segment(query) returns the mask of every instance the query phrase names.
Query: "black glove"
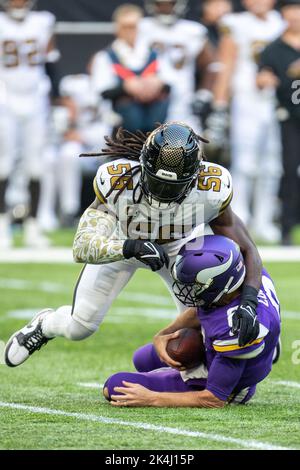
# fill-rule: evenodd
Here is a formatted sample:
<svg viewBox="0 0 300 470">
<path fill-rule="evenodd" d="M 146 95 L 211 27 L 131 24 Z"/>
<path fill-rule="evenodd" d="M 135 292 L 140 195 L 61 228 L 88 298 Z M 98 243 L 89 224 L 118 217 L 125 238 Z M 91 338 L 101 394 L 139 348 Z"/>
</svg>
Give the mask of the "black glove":
<svg viewBox="0 0 300 470">
<path fill-rule="evenodd" d="M 123 254 L 125 259 L 135 258 L 151 268 L 153 272 L 161 269 L 164 265 L 169 266 L 169 258 L 162 247 L 157 244 L 147 240 L 133 240 L 129 239 L 125 241 L 123 248 Z"/>
<path fill-rule="evenodd" d="M 239 334 L 239 346 L 244 346 L 249 343 L 253 342 L 258 336 L 260 328 L 257 316 L 256 310 L 258 303 L 257 299 L 258 291 L 254 288 L 250 286 L 245 286 L 243 290 L 242 296 L 241 303 L 237 310 L 234 314 L 232 320 L 232 334 Z"/>
<path fill-rule="evenodd" d="M 212 110 L 212 100 L 213 96 L 212 92 L 206 89 L 199 89 L 195 94 L 193 98 L 192 108 L 193 112 L 193 114 L 199 117 L 201 121 L 202 127 L 205 127 L 207 119 Z"/>
</svg>

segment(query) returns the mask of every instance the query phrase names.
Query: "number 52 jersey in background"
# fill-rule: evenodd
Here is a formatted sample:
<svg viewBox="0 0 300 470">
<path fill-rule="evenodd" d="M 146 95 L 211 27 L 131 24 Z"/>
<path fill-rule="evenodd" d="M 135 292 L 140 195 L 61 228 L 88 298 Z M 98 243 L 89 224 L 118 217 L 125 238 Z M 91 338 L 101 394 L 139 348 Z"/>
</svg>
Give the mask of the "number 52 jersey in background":
<svg viewBox="0 0 300 470">
<path fill-rule="evenodd" d="M 48 95 L 50 88 L 50 83 L 45 71 L 45 64 L 47 60 L 47 51 L 49 43 L 53 35 L 55 20 L 55 16 L 48 12 L 30 12 L 23 21 L 19 22 L 10 18 L 6 13 L 2 12 L 0 15 L 0 77 L 2 100 L 6 97 L 8 100 L 11 95 L 20 95 L 21 98 L 23 94 L 42 95 Z"/>
</svg>

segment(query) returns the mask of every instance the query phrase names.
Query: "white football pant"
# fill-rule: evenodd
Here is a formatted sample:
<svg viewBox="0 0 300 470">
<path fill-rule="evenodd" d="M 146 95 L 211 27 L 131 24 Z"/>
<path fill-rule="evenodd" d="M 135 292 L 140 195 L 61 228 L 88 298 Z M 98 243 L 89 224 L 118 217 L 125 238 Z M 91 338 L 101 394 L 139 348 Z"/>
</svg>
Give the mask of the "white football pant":
<svg viewBox="0 0 300 470">
<path fill-rule="evenodd" d="M 149 269 L 137 260 L 125 260 L 104 265 L 86 265 L 83 269 L 75 289 L 73 301 L 73 306 L 65 306 L 61 307 L 45 319 L 43 325 L 43 332 L 47 337 L 62 336 L 72 340 L 81 340 L 89 336 L 94 333 L 102 322 L 111 305 L 130 280 L 138 268 Z M 170 273 L 170 269 L 164 268 L 157 272 L 165 282 L 174 299 L 178 312 L 183 311 L 186 307 L 176 299 L 171 291 L 172 285 L 174 281 Z M 170 268 L 175 260 L 174 256 L 170 261 Z M 145 293 L 147 293 L 147 286 L 145 286 Z"/>
<path fill-rule="evenodd" d="M 43 168 L 43 154 L 45 149 L 47 136 L 47 128 L 48 104 L 47 100 L 40 100 L 40 105 L 30 112 L 18 115 L 6 106 L 1 107 L 0 112 L 0 179 L 8 179 L 14 169 L 17 160 L 20 159 L 22 168 L 27 179 L 36 180 L 40 179 Z"/>
<path fill-rule="evenodd" d="M 48 337 L 62 336 L 72 340 L 81 340 L 89 336 L 94 333 L 102 322 L 111 305 L 133 276 L 137 269 L 150 269 L 140 262 L 134 259 L 130 259 L 103 265 L 93 265 L 87 264 L 83 269 L 75 288 L 72 306 L 64 306 L 59 308 L 54 313 L 47 316 L 43 323 L 43 332 Z M 185 244 L 187 240 L 181 240 L 179 241 L 164 246 L 164 247 L 170 258 L 169 268 L 164 267 L 157 273 L 165 283 L 175 303 L 178 313 L 185 310 L 186 306 L 175 297 L 172 290 L 172 286 L 174 281 L 171 274 L 171 270 L 181 246 Z M 198 233 L 196 232 L 189 239 L 199 236 L 203 231 L 203 226 Z M 205 229 L 205 234 L 213 233 L 208 225 Z M 147 294 L 147 287 L 145 284 L 144 291 Z M 174 312 L 174 319 L 177 313 Z M 156 293 L 151 293 L 154 297 Z"/>
<path fill-rule="evenodd" d="M 282 171 L 281 150 L 278 125 L 276 121 L 274 103 L 270 102 L 260 101 L 257 95 L 244 96 L 235 96 L 232 105 L 231 141 L 232 155 L 232 166 L 231 171 L 233 179 L 234 193 L 232 208 L 247 226 L 252 218 L 253 227 L 269 226 L 273 222 Z M 253 210 L 251 218 L 251 201 L 253 201 Z"/>
</svg>

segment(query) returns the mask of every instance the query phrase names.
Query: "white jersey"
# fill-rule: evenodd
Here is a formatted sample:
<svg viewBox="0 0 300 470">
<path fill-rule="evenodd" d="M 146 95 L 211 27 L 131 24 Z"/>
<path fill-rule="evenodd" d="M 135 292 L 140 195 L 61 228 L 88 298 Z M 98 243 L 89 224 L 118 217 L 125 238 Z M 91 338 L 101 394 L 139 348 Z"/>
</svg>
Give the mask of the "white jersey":
<svg viewBox="0 0 300 470">
<path fill-rule="evenodd" d="M 102 113 L 102 103 L 99 103 L 99 98 L 92 86 L 92 81 L 90 75 L 86 74 L 78 74 L 64 76 L 60 83 L 60 92 L 61 96 L 69 97 L 73 100 L 77 108 L 77 113 L 76 128 L 80 133 L 84 144 L 88 150 L 95 149 L 99 149 L 104 143 L 104 138 L 100 136 L 111 135 L 111 126 L 104 121 Z M 95 168 L 93 163 L 89 161 L 91 167 Z"/>
<path fill-rule="evenodd" d="M 78 74 L 74 75 L 68 75 L 62 78 L 59 88 L 61 96 L 68 97 L 72 99 L 77 106 L 78 114 L 77 127 L 82 128 L 94 121 L 97 115 L 98 102 L 96 93 L 94 93 L 91 84 L 91 79 L 89 75 L 85 74 Z"/>
<path fill-rule="evenodd" d="M 47 55 L 47 48 L 53 33 L 55 22 L 55 16 L 48 12 L 30 12 L 21 23 L 12 19 L 5 13 L 0 13 L 0 80 L 2 88 L 9 95 L 39 94 L 44 95 L 50 91 L 50 83 L 45 71 L 45 66 Z"/>
<path fill-rule="evenodd" d="M 119 239 L 126 238 L 139 238 L 155 240 L 161 243 L 169 243 L 194 238 L 204 232 L 205 226 L 215 219 L 227 208 L 231 201 L 233 192 L 230 173 L 224 168 L 219 165 L 208 162 L 203 162 L 197 183 L 190 193 L 180 205 L 174 205 L 167 209 L 160 209 L 150 206 L 141 193 L 138 184 L 140 176 L 139 172 L 130 180 L 131 176 L 129 172 L 138 168 L 139 163 L 130 161 L 124 158 L 101 165 L 94 180 L 94 188 L 97 198 L 116 219 L 116 226 Z M 118 182 L 116 188 L 112 189 L 121 175 L 125 175 Z M 121 189 L 120 195 L 116 198 Z"/>
<path fill-rule="evenodd" d="M 245 95 L 249 93 L 258 93 L 256 82 L 257 66 L 259 55 L 267 45 L 281 35 L 285 28 L 285 24 L 280 14 L 275 11 L 270 11 L 265 20 L 259 18 L 250 12 L 246 12 L 230 14 L 223 17 L 221 27 L 225 32 L 230 33 L 238 48 L 235 70 L 232 85 L 232 90 L 233 94 L 240 93 Z"/>
<path fill-rule="evenodd" d="M 205 27 L 197 22 L 181 19 L 179 19 L 172 27 L 164 25 L 154 18 L 145 18 L 141 21 L 140 30 L 140 40 L 146 42 L 148 46 L 154 47 L 158 51 L 162 70 L 162 76 L 171 86 L 175 86 L 178 91 L 185 92 L 193 91 L 195 83 L 195 63 L 196 59 L 203 49 L 207 39 L 207 31 Z"/>
<path fill-rule="evenodd" d="M 207 40 L 207 31 L 204 26 L 196 22 L 183 19 L 177 20 L 175 24 L 171 26 L 164 25 L 155 18 L 145 18 L 141 21 L 140 28 L 139 40 L 145 42 L 148 47 L 153 47 L 159 52 L 160 68 L 160 75 L 162 79 L 171 86 L 172 98 L 176 101 L 180 101 L 182 112 L 186 102 L 191 105 L 195 88 L 195 66 L 197 57 L 202 51 Z M 170 112 L 172 119 L 180 119 L 180 110 L 174 110 L 174 113 Z"/>
</svg>

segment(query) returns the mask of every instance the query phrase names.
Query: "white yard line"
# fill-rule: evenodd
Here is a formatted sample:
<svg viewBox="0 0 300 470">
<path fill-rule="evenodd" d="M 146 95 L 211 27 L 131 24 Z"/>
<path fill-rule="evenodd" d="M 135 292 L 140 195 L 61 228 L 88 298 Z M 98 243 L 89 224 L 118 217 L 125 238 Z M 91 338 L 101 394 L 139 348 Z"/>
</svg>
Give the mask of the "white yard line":
<svg viewBox="0 0 300 470">
<path fill-rule="evenodd" d="M 171 319 L 176 317 L 176 308 L 170 296 L 144 294 L 140 292 L 133 292 L 127 291 L 121 293 L 118 298 L 119 301 L 130 301 L 143 304 L 147 304 L 147 308 L 137 307 L 139 306 L 127 307 L 112 307 L 116 315 L 133 315 L 147 317 L 151 319 L 159 318 L 166 319 Z M 68 294 L 72 293 L 72 287 L 68 288 L 62 284 L 46 281 L 38 282 L 12 278 L 0 278 L 0 289 L 23 290 L 31 290 L 52 293 L 64 293 Z M 287 310 L 282 312 L 282 318 L 300 320 L 300 312 Z M 17 318 L 22 318 L 17 312 Z M 158 308 L 158 306 L 162 306 L 165 308 Z M 156 306 L 152 308 L 151 305 Z M 169 309 L 165 307 L 170 307 Z"/>
<path fill-rule="evenodd" d="M 168 320 L 176 318 L 176 308 L 174 311 L 161 309 L 160 310 L 150 309 L 145 309 L 145 311 L 134 307 L 130 309 L 124 308 L 125 309 L 112 307 L 111 311 L 105 318 L 105 323 L 131 323 L 136 323 L 141 318 L 143 318 L 143 321 L 152 322 L 156 322 L 162 320 Z M 22 309 L 9 311 L 5 314 L 0 316 L 0 322 L 6 319 L 31 320 L 42 308 L 37 309 Z"/>
<path fill-rule="evenodd" d="M 68 248 L 51 248 L 46 250 L 21 248 L 19 249 L 13 249 L 2 251 L 0 251 L 0 262 L 3 263 L 45 263 L 49 264 L 66 263 L 74 263 L 72 252 L 72 250 Z"/>
<path fill-rule="evenodd" d="M 281 385 L 285 387 L 296 388 L 296 389 L 300 389 L 300 382 L 289 381 L 279 380 L 272 380 L 271 382 L 276 385 Z"/>
<path fill-rule="evenodd" d="M 57 283 L 45 281 L 41 282 L 29 281 L 23 279 L 7 278 L 0 278 L 0 289 L 23 290 L 34 290 L 43 292 L 72 293 L 74 286 L 70 286 L 68 289 L 65 285 Z M 145 293 L 137 292 L 128 292 L 122 292 L 118 298 L 119 300 L 132 301 L 138 302 L 143 304 L 148 303 L 152 305 L 167 306 L 174 307 L 171 297 L 160 295 L 150 295 Z"/>
<path fill-rule="evenodd" d="M 171 309 L 152 307 L 145 308 L 136 306 L 130 307 L 122 307 L 112 306 L 104 321 L 107 323 L 133 323 L 137 321 L 137 318 L 142 318 L 148 321 L 153 322 L 164 320 L 173 320 L 177 315 L 175 306 Z M 32 318 L 40 309 L 41 311 L 43 307 L 39 308 L 11 310 L 1 315 L 0 319 L 10 318 L 27 320 Z M 283 320 L 287 319 L 300 320 L 300 312 L 295 312 L 283 311 L 282 316 Z"/>
<path fill-rule="evenodd" d="M 18 410 L 35 414 L 50 415 L 67 417 L 82 421 L 93 422 L 110 425 L 122 426 L 147 431 L 158 433 L 189 437 L 222 443 L 232 444 L 239 447 L 266 450 L 291 450 L 290 448 L 284 447 L 278 445 L 265 442 L 261 442 L 256 440 L 247 440 L 211 433 L 192 431 L 174 427 L 161 426 L 142 422 L 128 421 L 90 414 L 79 413 L 75 412 L 69 412 L 62 410 L 31 406 L 15 403 L 0 402 L 0 408 L 4 408 Z"/>
<path fill-rule="evenodd" d="M 287 319 L 300 320 L 300 312 L 294 311 L 282 311 L 281 314 L 282 318 Z"/>
<path fill-rule="evenodd" d="M 95 382 L 79 382 L 75 384 L 79 387 L 93 389 L 102 389 L 104 385 L 104 384 L 99 383 Z"/>
<path fill-rule="evenodd" d="M 23 290 L 33 290 L 38 291 L 55 293 L 60 292 L 72 292 L 72 288 L 68 289 L 62 284 L 51 282 L 45 281 L 41 282 L 29 281 L 21 279 L 7 278 L 0 278 L 0 289 Z"/>
<path fill-rule="evenodd" d="M 74 263 L 73 259 L 72 250 L 69 248 L 61 248 L 51 248 L 44 250 L 20 248 L 0 251 L 0 263 Z M 300 262 L 300 247 L 258 247 L 260 253 L 264 262 Z"/>
<path fill-rule="evenodd" d="M 264 262 L 300 262 L 300 247 L 257 247 Z"/>
</svg>

